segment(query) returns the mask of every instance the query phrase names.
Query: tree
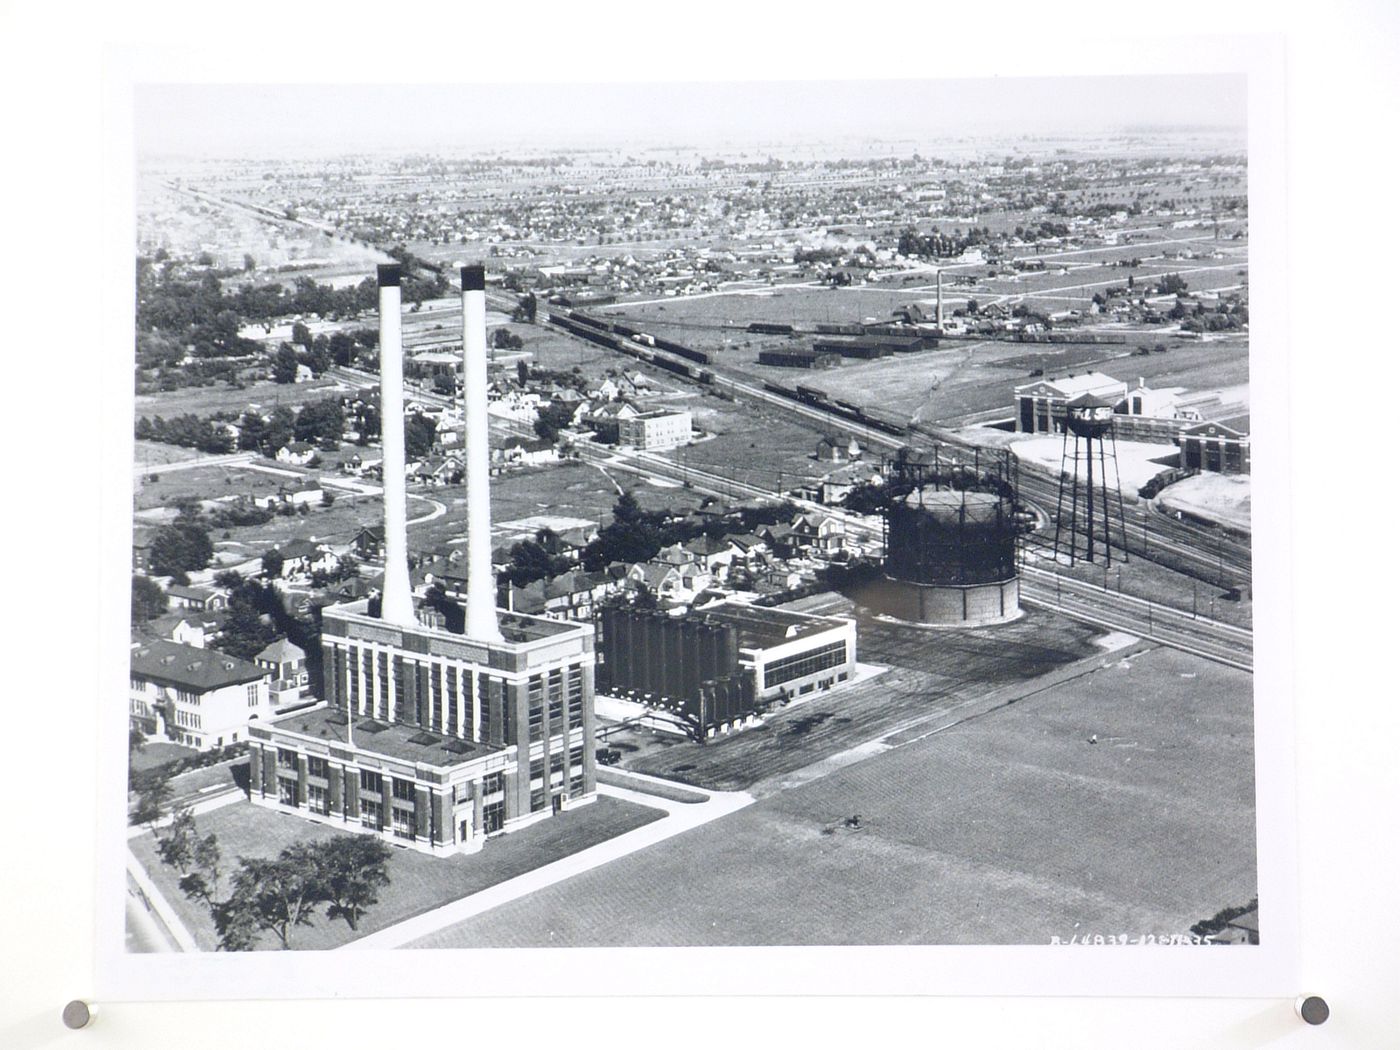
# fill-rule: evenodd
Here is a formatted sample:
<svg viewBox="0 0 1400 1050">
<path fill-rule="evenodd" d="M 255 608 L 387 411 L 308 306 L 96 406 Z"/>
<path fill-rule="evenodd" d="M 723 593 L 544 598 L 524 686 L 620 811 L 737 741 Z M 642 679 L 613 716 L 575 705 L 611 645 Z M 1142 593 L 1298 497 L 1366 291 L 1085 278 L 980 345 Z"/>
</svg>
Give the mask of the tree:
<svg viewBox="0 0 1400 1050">
<path fill-rule="evenodd" d="M 133 726 L 129 730 L 128 738 L 129 752 L 129 756 L 133 755 L 143 750 L 147 742 L 147 736 L 138 728 Z"/>
<path fill-rule="evenodd" d="M 341 835 L 316 844 L 314 849 L 321 894 L 328 904 L 327 919 L 343 918 L 351 930 L 355 930 L 364 909 L 378 902 L 378 892 L 390 883 L 387 866 L 392 854 L 391 848 L 380 839 L 359 835 Z"/>
<path fill-rule="evenodd" d="M 134 575 L 132 579 L 131 602 L 131 618 L 133 624 L 144 623 L 164 613 L 168 607 L 168 598 L 164 591 L 151 579 L 142 575 Z"/>
<path fill-rule="evenodd" d="M 182 875 L 186 874 L 193 857 L 196 840 L 196 830 L 193 811 L 187 805 L 176 812 L 164 836 L 159 838 L 157 851 L 163 862 L 177 868 Z"/>
<path fill-rule="evenodd" d="M 530 368 L 528 362 L 521 360 L 517 362 L 516 370 L 517 372 L 517 379 L 520 385 L 524 386 L 528 384 L 530 376 Z"/>
<path fill-rule="evenodd" d="M 154 831 L 154 826 L 161 818 L 173 792 L 168 780 L 158 778 L 149 781 L 139 792 L 136 806 L 131 815 L 130 822 L 134 825 L 147 824 Z"/>
<path fill-rule="evenodd" d="M 238 950 L 250 946 L 249 934 L 264 931 L 272 932 L 284 950 L 292 947 L 292 934 L 297 927 L 311 925 L 316 906 L 326 900 L 314 846 L 307 843 L 296 843 L 283 850 L 276 859 L 241 858 L 233 879 L 231 893 L 215 915 L 221 945 L 225 950 Z"/>
<path fill-rule="evenodd" d="M 290 384 L 295 382 L 297 373 L 298 361 L 297 356 L 291 344 L 283 342 L 275 354 L 272 372 L 272 379 L 279 384 Z"/>
<path fill-rule="evenodd" d="M 262 574 L 267 577 L 276 578 L 281 576 L 285 563 L 284 557 L 277 548 L 273 548 L 264 553 L 261 560 Z"/>
<path fill-rule="evenodd" d="M 296 345 L 299 345 L 310 350 L 313 342 L 309 328 L 302 322 L 298 321 L 293 323 L 291 334 L 291 342 Z"/>
<path fill-rule="evenodd" d="M 415 413 L 405 418 L 405 450 L 407 458 L 411 460 L 418 460 L 428 456 L 431 451 L 436 438 L 436 421 L 419 413 Z"/>
<path fill-rule="evenodd" d="M 333 397 L 305 403 L 297 414 L 293 426 L 293 435 L 296 440 L 311 443 L 339 442 L 343 433 L 344 414 L 340 399 Z"/>
<path fill-rule="evenodd" d="M 152 539 L 150 554 L 151 569 L 157 575 L 175 575 L 203 569 L 213 557 L 213 545 L 207 530 L 195 520 L 178 520 L 158 530 Z"/>
<path fill-rule="evenodd" d="M 560 430 L 569 425 L 573 421 L 574 410 L 562 402 L 555 401 L 541 408 L 533 426 L 538 437 L 552 442 L 556 440 Z"/>
<path fill-rule="evenodd" d="M 256 261 L 253 255 L 249 253 L 245 253 L 243 257 L 243 271 L 250 273 L 256 269 Z"/>
</svg>

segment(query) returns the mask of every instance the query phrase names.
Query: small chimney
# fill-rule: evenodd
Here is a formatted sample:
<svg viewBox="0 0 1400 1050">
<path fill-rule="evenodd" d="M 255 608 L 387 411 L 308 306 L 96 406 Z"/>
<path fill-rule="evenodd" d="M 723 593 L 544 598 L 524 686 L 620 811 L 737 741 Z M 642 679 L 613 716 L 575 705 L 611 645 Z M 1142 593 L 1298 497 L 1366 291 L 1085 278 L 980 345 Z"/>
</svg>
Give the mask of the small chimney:
<svg viewBox="0 0 1400 1050">
<path fill-rule="evenodd" d="M 944 323 L 943 308 L 943 281 L 941 267 L 936 273 L 936 325 L 941 332 Z"/>
<path fill-rule="evenodd" d="M 464 447 L 464 467 L 466 498 L 467 579 L 464 632 L 471 639 L 484 642 L 503 640 L 497 619 L 495 585 L 491 561 L 491 529 L 489 473 L 488 382 L 484 267 L 478 264 L 461 266 L 463 335 Z"/>
<path fill-rule="evenodd" d="M 381 619 L 410 628 L 415 622 L 407 562 L 405 469 L 406 462 L 403 402 L 401 291 L 401 267 L 397 264 L 383 264 L 378 267 L 380 330 L 380 400 L 385 541 L 385 570 L 380 615 Z"/>
</svg>

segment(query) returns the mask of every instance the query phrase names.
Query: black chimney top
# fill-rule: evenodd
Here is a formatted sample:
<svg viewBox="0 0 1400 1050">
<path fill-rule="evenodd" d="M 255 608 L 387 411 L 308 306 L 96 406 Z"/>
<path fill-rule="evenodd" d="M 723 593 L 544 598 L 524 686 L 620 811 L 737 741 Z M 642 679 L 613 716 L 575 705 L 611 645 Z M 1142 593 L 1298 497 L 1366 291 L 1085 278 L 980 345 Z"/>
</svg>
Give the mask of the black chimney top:
<svg viewBox="0 0 1400 1050">
<path fill-rule="evenodd" d="M 461 266 L 460 274 L 463 291 L 470 291 L 485 290 L 484 266 L 480 264 Z"/>
<path fill-rule="evenodd" d="M 401 284 L 402 266 L 398 263 L 390 263 L 388 264 L 379 264 L 377 268 L 378 287 L 397 287 Z"/>
</svg>

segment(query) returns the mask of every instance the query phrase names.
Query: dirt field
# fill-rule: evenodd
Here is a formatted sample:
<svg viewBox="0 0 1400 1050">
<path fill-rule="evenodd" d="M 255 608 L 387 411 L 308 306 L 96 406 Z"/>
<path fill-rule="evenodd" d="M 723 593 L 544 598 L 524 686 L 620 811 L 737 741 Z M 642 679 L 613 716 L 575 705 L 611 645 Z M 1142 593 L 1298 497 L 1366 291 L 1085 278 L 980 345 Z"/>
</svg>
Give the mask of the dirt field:
<svg viewBox="0 0 1400 1050">
<path fill-rule="evenodd" d="M 1251 676 L 1170 651 L 1137 646 L 1078 677 L 980 717 L 768 798 L 740 812 L 426 938 L 417 947 L 521 947 L 534 945 L 1045 944 L 1054 936 L 1179 934 L 1222 908 L 1245 903 L 1256 893 Z M 859 814 L 859 831 L 843 823 Z"/>
</svg>

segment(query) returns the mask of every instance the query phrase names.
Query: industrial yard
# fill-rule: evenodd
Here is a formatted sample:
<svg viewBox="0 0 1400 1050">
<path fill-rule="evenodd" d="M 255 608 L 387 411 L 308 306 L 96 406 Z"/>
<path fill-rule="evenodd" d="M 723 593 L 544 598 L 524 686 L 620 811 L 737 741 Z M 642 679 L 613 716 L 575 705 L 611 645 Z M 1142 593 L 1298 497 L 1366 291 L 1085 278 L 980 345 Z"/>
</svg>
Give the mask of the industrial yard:
<svg viewBox="0 0 1400 1050">
<path fill-rule="evenodd" d="M 686 836 L 546 890 L 416 943 L 424 948 L 590 945 L 1047 944 L 1055 937 L 1168 937 L 1227 907 L 1246 905 L 1256 893 L 1253 842 L 1252 713 L 1251 676 L 1140 643 L 1078 666 L 1074 674 L 1041 687 L 1022 685 L 1022 698 L 936 733 L 894 738 L 894 747 L 762 798 L 754 805 Z"/>
<path fill-rule="evenodd" d="M 159 797 L 159 781 L 217 766 L 200 818 L 241 866 L 361 839 L 393 846 L 383 901 L 362 931 L 321 923 L 296 947 L 498 947 L 595 945 L 1038 944 L 1084 936 L 1171 938 L 1258 895 L 1254 844 L 1248 167 L 1237 128 L 935 149 L 774 145 L 763 161 L 728 146 L 708 155 L 675 148 L 262 162 L 161 159 L 144 167 L 138 213 L 131 739 L 133 862 L 149 875 L 169 943 L 238 951 L 274 947 L 275 925 L 240 940 L 175 875 L 177 805 Z M 247 918 L 255 902 L 215 870 Z"/>
</svg>

